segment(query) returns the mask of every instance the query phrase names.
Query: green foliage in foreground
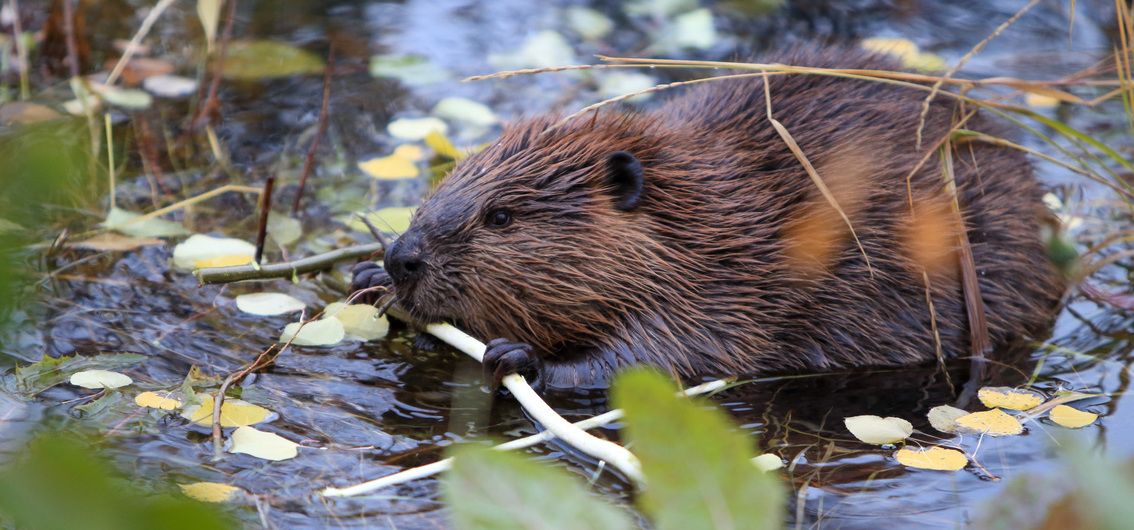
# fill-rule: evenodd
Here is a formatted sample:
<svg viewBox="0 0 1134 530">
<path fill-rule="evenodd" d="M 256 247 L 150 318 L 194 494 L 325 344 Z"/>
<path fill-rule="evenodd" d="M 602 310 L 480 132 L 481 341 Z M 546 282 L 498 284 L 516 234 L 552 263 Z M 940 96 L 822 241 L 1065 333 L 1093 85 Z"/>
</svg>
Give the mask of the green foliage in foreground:
<svg viewBox="0 0 1134 530">
<path fill-rule="evenodd" d="M 110 465 L 95 456 L 85 441 L 60 434 L 46 434 L 30 442 L 18 461 L 0 470 L 0 526 L 41 530 L 150 530 L 155 529 L 178 530 L 218 530 L 235 528 L 235 524 L 221 515 L 215 508 L 183 497 L 145 492 L 124 480 L 116 478 Z"/>
<path fill-rule="evenodd" d="M 639 498 L 639 508 L 659 530 L 704 528 L 727 529 L 773 529 L 781 527 L 784 498 L 781 485 L 751 464 L 753 438 L 737 431 L 722 412 L 695 400 L 675 397 L 677 390 L 663 375 L 636 369 L 619 376 L 614 385 L 614 403 L 625 411 L 627 443 L 640 458 L 648 486 Z M 444 493 L 453 513 L 455 527 L 464 530 L 535 529 L 618 529 L 630 526 L 629 516 L 589 493 L 584 484 L 561 471 L 537 465 L 523 456 L 480 447 L 461 447 L 454 450 L 455 464 L 444 483 Z"/>
</svg>

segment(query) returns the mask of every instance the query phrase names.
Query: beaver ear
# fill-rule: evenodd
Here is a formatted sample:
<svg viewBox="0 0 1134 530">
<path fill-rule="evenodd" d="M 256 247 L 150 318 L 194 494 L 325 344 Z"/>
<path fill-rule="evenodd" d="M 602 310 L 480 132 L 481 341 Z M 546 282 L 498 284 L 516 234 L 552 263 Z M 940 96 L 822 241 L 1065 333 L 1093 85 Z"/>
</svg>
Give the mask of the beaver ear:
<svg viewBox="0 0 1134 530">
<path fill-rule="evenodd" d="M 628 211 L 635 209 L 638 205 L 642 196 L 644 187 L 643 169 L 638 159 L 630 153 L 625 151 L 618 151 L 609 155 L 607 159 L 607 182 L 614 186 L 614 194 L 617 200 L 615 207 L 619 210 Z"/>
</svg>

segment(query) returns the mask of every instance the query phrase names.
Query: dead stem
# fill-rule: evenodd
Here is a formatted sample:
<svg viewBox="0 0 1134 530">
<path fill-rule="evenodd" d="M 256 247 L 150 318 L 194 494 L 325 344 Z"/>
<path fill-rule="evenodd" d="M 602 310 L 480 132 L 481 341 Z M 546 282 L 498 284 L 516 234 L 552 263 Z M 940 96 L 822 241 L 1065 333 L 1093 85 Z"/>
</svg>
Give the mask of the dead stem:
<svg viewBox="0 0 1134 530">
<path fill-rule="evenodd" d="M 271 205 L 275 176 L 269 176 L 266 180 L 260 197 L 259 208 L 260 209 L 255 247 L 254 263 L 261 264 L 262 260 L 266 237 L 268 221 L 271 209 Z"/>
<path fill-rule="evenodd" d="M 316 133 L 308 150 L 297 190 L 292 207 L 292 216 L 298 216 L 301 203 L 306 187 L 307 180 L 314 166 L 315 156 L 327 128 L 331 83 L 334 60 L 334 45 L 333 40 L 329 46 L 327 59 L 324 72 L 322 100 Z"/>
</svg>

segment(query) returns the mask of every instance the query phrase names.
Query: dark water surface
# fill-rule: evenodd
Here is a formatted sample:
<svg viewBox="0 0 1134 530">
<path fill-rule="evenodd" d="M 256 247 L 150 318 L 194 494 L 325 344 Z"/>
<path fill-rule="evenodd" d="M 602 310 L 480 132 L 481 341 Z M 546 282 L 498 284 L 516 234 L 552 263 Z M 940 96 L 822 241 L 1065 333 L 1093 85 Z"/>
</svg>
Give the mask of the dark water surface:
<svg viewBox="0 0 1134 530">
<path fill-rule="evenodd" d="M 463 76 L 497 71 L 486 58 L 514 51 L 535 31 L 553 30 L 565 35 L 580 63 L 595 53 L 721 59 L 797 42 L 851 43 L 866 36 L 904 37 L 953 63 L 1024 4 L 1007 0 L 940 2 L 899 1 L 800 2 L 767 15 L 745 15 L 738 3 L 710 5 L 718 38 L 704 51 L 652 49 L 666 19 L 632 15 L 616 2 L 587 4 L 614 20 L 614 31 L 599 40 L 584 41 L 567 26 L 566 2 L 476 1 L 337 2 L 240 0 L 235 36 L 286 41 L 325 56 L 330 41 L 336 43 L 336 73 L 331 84 L 331 116 L 306 209 L 304 238 L 287 253 L 299 256 L 370 239 L 334 220 L 354 210 L 415 204 L 428 187 L 425 181 L 373 182 L 356 168 L 356 161 L 390 153 L 394 142 L 384 131 L 392 118 L 424 116 L 441 97 L 457 95 L 485 103 L 504 119 L 554 108 L 571 111 L 600 99 L 591 76 L 553 74 L 460 84 Z M 214 463 L 208 430 L 127 406 L 82 418 L 71 401 L 90 393 L 64 384 L 29 400 L 0 395 L 0 450 L 13 453 L 38 426 L 90 423 L 106 435 L 106 447 L 118 465 L 140 481 L 225 481 L 266 497 L 266 518 L 278 528 L 447 527 L 436 479 L 420 480 L 359 499 L 321 500 L 313 493 L 326 485 L 346 485 L 437 460 L 445 446 L 486 435 L 505 439 L 534 432 L 534 426 L 511 400 L 492 400 L 479 382 L 479 366 L 453 351 L 416 351 L 412 335 L 401 331 L 384 340 L 322 348 L 294 347 L 244 385 L 242 398 L 277 411 L 281 418 L 261 427 L 302 443 L 299 458 L 277 463 L 234 454 Z M 924 413 L 955 398 L 949 382 L 932 368 L 820 375 L 749 383 L 713 398 L 759 439 L 760 448 L 790 461 L 782 473 L 792 490 L 784 521 L 805 528 L 955 528 L 970 525 L 996 509 L 994 499 L 1018 480 L 1059 481 L 1064 444 L 1101 448 L 1115 460 L 1134 457 L 1134 422 L 1128 398 L 1131 315 L 1085 298 L 1077 293 L 1050 340 L 1015 356 L 1000 355 L 994 383 L 1013 387 L 1029 382 L 1045 393 L 1065 389 L 1108 394 L 1086 406 L 1104 416 L 1099 423 L 1075 432 L 1034 421 L 1022 437 L 956 440 L 984 466 L 950 473 L 905 469 L 885 451 L 855 442 L 841 424 L 844 417 L 862 414 L 902 416 L 932 434 Z M 232 297 L 258 286 L 199 287 L 193 277 L 170 269 L 171 244 L 122 253 L 65 252 L 54 257 L 55 278 L 41 283 L 42 305 L 17 313 L 18 322 L 0 345 L 0 369 L 50 356 L 115 352 L 145 353 L 149 360 L 124 370 L 143 388 L 175 389 L 193 365 L 212 375 L 228 375 L 276 340 L 290 316 L 260 318 L 237 311 Z M 317 75 L 223 84 L 218 136 L 246 184 L 258 185 L 265 173 L 280 175 L 279 205 L 289 204 L 318 115 L 323 80 Z M 965 75 L 1053 79 L 1091 65 L 1111 51 L 1115 30 L 1110 2 L 1080 2 L 1074 22 L 1068 20 L 1065 3 L 1045 2 L 998 38 L 963 71 Z M 255 232 L 254 200 L 232 195 L 204 204 L 187 217 L 195 231 L 252 240 Z M 1098 201 L 1114 199 L 1086 180 L 1050 164 L 1041 164 L 1041 176 L 1080 206 L 1087 230 L 1103 230 L 1111 220 Z M 1057 116 L 1129 155 L 1132 147 L 1119 103 L 1063 110 Z M 372 55 L 417 55 L 449 72 L 450 81 L 419 87 L 368 75 L 367 63 Z M 192 2 L 181 2 L 157 24 L 149 42 L 158 55 L 181 57 L 201 39 Z M 90 18 L 96 55 L 137 28 L 139 2 L 108 2 Z M 199 165 L 167 169 L 167 184 L 187 196 L 231 181 Z M 343 297 L 334 281 L 305 280 L 295 284 L 279 281 L 264 288 L 287 292 L 317 308 Z M 134 155 L 117 200 L 141 212 L 153 209 Z M 554 446 L 533 449 L 541 458 L 590 478 L 596 466 Z M 603 396 L 577 395 L 554 404 L 577 420 L 604 409 Z M 1091 281 L 1101 291 L 1129 293 L 1126 270 L 1116 265 Z M 499 131 L 456 127 L 449 133 L 460 146 L 488 141 Z M 613 499 L 629 500 L 626 483 L 601 473 L 595 487 Z M 93 229 L 99 214 L 79 212 L 71 226 Z M 248 527 L 260 524 L 255 508 L 236 508 Z M 188 109 L 163 102 L 162 116 L 182 118 Z M 1029 136 L 1025 144 L 1058 157 L 1058 151 Z M 689 77 L 690 72 L 648 72 L 658 80 Z M 1016 503 L 1025 521 L 1043 511 Z M 178 71 L 192 77 L 196 63 L 185 61 Z M 963 380 L 963 370 L 953 370 L 953 383 Z"/>
</svg>

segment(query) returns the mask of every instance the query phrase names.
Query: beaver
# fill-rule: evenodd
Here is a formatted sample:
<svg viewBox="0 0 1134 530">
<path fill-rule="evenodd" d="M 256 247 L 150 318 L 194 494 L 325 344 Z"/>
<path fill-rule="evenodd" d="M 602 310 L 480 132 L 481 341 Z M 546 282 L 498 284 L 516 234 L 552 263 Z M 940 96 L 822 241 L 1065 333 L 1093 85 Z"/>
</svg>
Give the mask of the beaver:
<svg viewBox="0 0 1134 530">
<path fill-rule="evenodd" d="M 1004 137 L 1003 127 L 945 92 L 934 97 L 923 124 L 919 118 L 927 92 L 914 86 L 826 75 L 774 74 L 701 83 L 651 110 L 604 109 L 565 122 L 555 114 L 530 117 L 506 128 L 497 142 L 459 163 L 415 213 L 409 228 L 386 250 L 384 272 L 371 262 L 356 266 L 353 289 L 392 284 L 397 303 L 420 321 L 448 320 L 490 341 L 484 360 L 487 377 L 495 381 L 514 371 L 547 388 L 602 387 L 615 369 L 636 364 L 654 365 L 681 377 L 896 366 L 970 355 L 970 321 L 983 320 L 992 347 L 1007 345 L 1048 333 L 1065 289 L 1065 279 L 1049 259 L 1040 229 L 1053 218 L 1042 202 L 1043 191 L 1023 153 L 990 142 L 964 141 L 976 132 Z M 815 67 L 898 70 L 889 58 L 855 50 L 814 48 L 785 51 L 763 62 Z M 970 319 L 963 294 L 962 234 L 970 247 L 985 319 Z M 803 162 L 768 118 L 764 82 L 768 83 L 771 111 L 802 152 Z"/>
</svg>

